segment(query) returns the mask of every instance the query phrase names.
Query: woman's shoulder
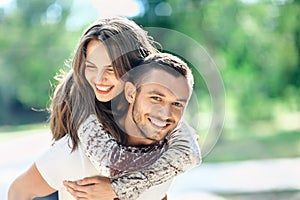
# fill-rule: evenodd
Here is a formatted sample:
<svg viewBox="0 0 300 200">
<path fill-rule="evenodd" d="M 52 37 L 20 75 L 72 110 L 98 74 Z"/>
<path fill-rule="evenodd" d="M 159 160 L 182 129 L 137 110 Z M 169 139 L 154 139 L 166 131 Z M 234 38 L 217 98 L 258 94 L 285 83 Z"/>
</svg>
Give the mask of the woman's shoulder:
<svg viewBox="0 0 300 200">
<path fill-rule="evenodd" d="M 103 132 L 104 130 L 103 126 L 99 121 L 96 115 L 94 114 L 90 114 L 92 115 L 89 115 L 87 119 L 86 118 L 80 126 L 79 125 L 78 133 L 80 137 L 80 133 L 86 133 L 87 131 L 98 132 Z"/>
<path fill-rule="evenodd" d="M 99 121 L 96 115 L 94 114 L 92 114 L 88 116 L 87 119 L 86 118 L 80 126 L 79 129 L 83 129 L 92 125 L 99 126 L 103 128 L 103 126 Z"/>
</svg>

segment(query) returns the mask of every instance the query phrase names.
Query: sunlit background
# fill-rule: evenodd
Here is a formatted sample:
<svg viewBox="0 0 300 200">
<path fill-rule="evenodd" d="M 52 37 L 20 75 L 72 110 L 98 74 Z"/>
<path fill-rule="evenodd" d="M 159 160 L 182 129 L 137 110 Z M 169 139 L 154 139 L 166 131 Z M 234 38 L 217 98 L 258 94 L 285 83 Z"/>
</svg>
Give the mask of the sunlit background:
<svg viewBox="0 0 300 200">
<path fill-rule="evenodd" d="M 16 168 L 19 174 L 31 164 L 39 153 L 29 147 L 33 147 L 42 150 L 49 143 L 50 135 L 47 122 L 51 85 L 56 83 L 53 78 L 60 68 L 65 68 L 64 63 L 71 57 L 84 28 L 95 19 L 118 15 L 129 17 L 143 27 L 156 27 L 165 28 L 179 32 L 190 38 L 203 47 L 214 61 L 222 78 L 226 92 L 225 110 L 226 118 L 222 133 L 212 151 L 204 157 L 201 173 L 197 174 L 193 184 L 199 184 L 199 188 L 189 191 L 191 195 L 197 192 L 214 194 L 223 199 L 300 199 L 299 193 L 300 187 L 296 180 L 300 180 L 300 172 L 294 168 L 299 167 L 300 145 L 300 2 L 296 0 L 137 0 L 44 0 L 0 0 L 0 151 L 1 155 L 0 188 L 0 200 L 5 192 L 8 180 L 17 175 L 16 171 L 12 171 L 13 165 L 21 165 Z M 192 106 L 188 111 L 186 117 L 197 130 L 202 145 L 211 122 L 211 97 L 201 74 L 195 73 L 196 82 Z M 188 49 L 192 55 L 193 49 L 187 48 L 185 43 L 166 37 L 164 43 L 171 43 L 179 49 Z M 24 161 L 13 151 L 23 153 L 30 156 Z M 40 142 L 34 141 L 27 138 L 37 135 Z M 228 187 L 231 181 L 240 186 Z M 191 65 L 194 73 L 198 67 Z M 43 132 L 45 137 L 41 137 L 37 132 Z M 260 176 L 267 182 L 260 182 Z M 261 176 L 257 173 L 262 173 L 268 176 Z M 28 150 L 26 154 L 21 147 Z M 270 185 L 278 183 L 275 188 Z M 196 113 L 193 105 L 197 105 Z M 273 174 L 277 179 L 272 179 Z M 26 140 L 29 144 L 26 148 Z M 225 178 L 229 182 L 223 182 Z"/>
</svg>

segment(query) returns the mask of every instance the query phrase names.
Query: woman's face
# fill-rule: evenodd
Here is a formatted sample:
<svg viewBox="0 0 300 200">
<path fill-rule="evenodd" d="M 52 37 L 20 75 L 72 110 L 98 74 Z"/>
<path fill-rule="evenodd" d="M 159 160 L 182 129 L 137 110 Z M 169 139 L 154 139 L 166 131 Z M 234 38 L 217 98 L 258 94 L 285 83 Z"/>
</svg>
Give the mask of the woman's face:
<svg viewBox="0 0 300 200">
<path fill-rule="evenodd" d="M 87 48 L 85 66 L 85 75 L 87 80 L 93 89 L 94 92 L 97 99 L 102 102 L 107 102 L 119 94 L 120 94 L 123 88 L 123 84 L 120 83 L 119 79 L 116 78 L 113 68 L 111 60 L 103 43 L 97 40 L 92 40 L 88 43 Z"/>
</svg>

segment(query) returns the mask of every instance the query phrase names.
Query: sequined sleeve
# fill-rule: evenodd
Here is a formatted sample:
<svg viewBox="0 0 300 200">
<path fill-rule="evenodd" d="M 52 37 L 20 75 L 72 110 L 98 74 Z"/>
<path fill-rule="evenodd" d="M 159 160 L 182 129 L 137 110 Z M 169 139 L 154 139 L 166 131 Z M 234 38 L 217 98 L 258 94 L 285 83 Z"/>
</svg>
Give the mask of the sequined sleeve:
<svg viewBox="0 0 300 200">
<path fill-rule="evenodd" d="M 123 174 L 138 171 L 143 169 L 155 162 L 162 154 L 167 148 L 166 140 L 150 145 L 138 147 L 126 146 L 117 143 L 115 139 L 103 129 L 102 124 L 100 123 L 95 115 L 90 115 L 83 123 L 80 127 L 78 131 L 78 135 L 80 140 L 80 144 L 83 148 L 84 152 L 97 170 L 102 176 L 113 177 Z"/>
<path fill-rule="evenodd" d="M 131 200 L 135 199 L 144 191 L 148 189 L 152 186 L 160 184 L 200 164 L 201 162 L 201 155 L 196 135 L 191 127 L 189 127 L 186 123 L 182 123 L 176 130 L 167 136 L 168 146 L 168 150 L 154 163 L 145 169 L 138 172 L 132 173 L 112 179 L 112 185 L 114 190 L 122 200 Z"/>
<path fill-rule="evenodd" d="M 111 180 L 113 188 L 121 200 L 128 200 L 135 199 L 143 192 L 152 186 L 160 184 L 189 169 L 199 164 L 201 160 L 200 152 L 195 133 L 187 124 L 183 123 L 174 131 L 167 136 L 165 141 L 158 144 L 142 148 L 127 147 L 119 144 L 115 141 L 111 135 L 105 132 L 95 116 L 91 115 L 79 128 L 78 133 L 81 143 L 86 154 L 101 175 L 106 175 L 113 178 Z"/>
</svg>

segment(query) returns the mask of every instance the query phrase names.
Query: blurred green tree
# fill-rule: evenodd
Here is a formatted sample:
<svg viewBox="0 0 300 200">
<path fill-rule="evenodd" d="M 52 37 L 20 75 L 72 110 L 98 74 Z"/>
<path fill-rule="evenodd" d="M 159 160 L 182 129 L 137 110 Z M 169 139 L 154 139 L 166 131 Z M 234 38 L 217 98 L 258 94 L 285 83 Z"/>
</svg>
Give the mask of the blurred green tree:
<svg viewBox="0 0 300 200">
<path fill-rule="evenodd" d="M 145 13 L 132 19 L 146 27 L 162 27 L 178 31 L 190 37 L 203 45 L 216 62 L 222 74 L 226 89 L 228 111 L 236 114 L 238 123 L 246 123 L 255 120 L 270 120 L 279 113 L 286 112 L 299 112 L 300 106 L 300 1 L 282 0 L 253 1 L 247 0 L 141 0 Z M 65 59 L 69 57 L 79 37 L 80 32 L 70 32 L 65 29 L 69 15 L 72 1 L 62 0 L 48 0 L 44 1 L 32 0 L 25 1 L 17 0 L 15 8 L 7 12 L 0 8 L 0 104 L 0 124 L 11 123 L 19 116 L 26 122 L 28 115 L 23 116 L 19 110 L 42 109 L 46 107 L 49 100 L 50 85 L 48 80 L 53 81 L 53 77 L 60 67 L 64 65 Z M 196 82 L 205 87 L 199 87 L 194 90 L 201 100 L 210 101 L 205 84 L 200 74 L 196 74 Z M 192 49 L 174 38 L 161 36 L 167 43 L 192 53 Z"/>
<path fill-rule="evenodd" d="M 217 64 L 223 76 L 226 88 L 227 96 L 228 111 L 236 113 L 238 121 L 244 123 L 262 120 L 270 120 L 276 115 L 278 111 L 283 112 L 299 112 L 300 108 L 300 38 L 300 22 L 300 3 L 295 1 L 268 1 L 226 0 L 222 1 L 192 0 L 148 0 L 143 2 L 146 9 L 144 16 L 136 20 L 145 26 L 153 26 L 169 28 L 184 33 L 197 41 L 206 48 Z M 165 37 L 167 41 L 172 42 L 180 48 L 184 48 L 185 44 L 178 41 L 172 41 L 172 38 Z M 196 88 L 196 93 L 202 90 Z"/>
<path fill-rule="evenodd" d="M 27 1 L 19 0 L 14 8 L 1 16 L 0 23 L 1 27 L 0 36 L 0 41 L 1 45 L 0 50 L 0 68 L 1 72 L 0 83 L 0 105 L 1 109 L 0 118 L 0 123 L 5 124 L 10 124 L 33 121 L 32 116 L 38 121 L 45 120 L 45 118 L 39 119 L 35 117 L 45 116 L 45 111 L 40 113 L 32 112 L 31 108 L 40 109 L 45 109 L 49 101 L 50 87 L 49 81 L 53 81 L 53 77 L 60 67 L 64 66 L 64 60 L 70 56 L 70 53 L 75 44 L 73 36 L 65 30 L 65 24 L 69 11 L 70 3 L 67 1 L 59 1 L 49 0 L 45 1 L 31 0 Z"/>
</svg>

